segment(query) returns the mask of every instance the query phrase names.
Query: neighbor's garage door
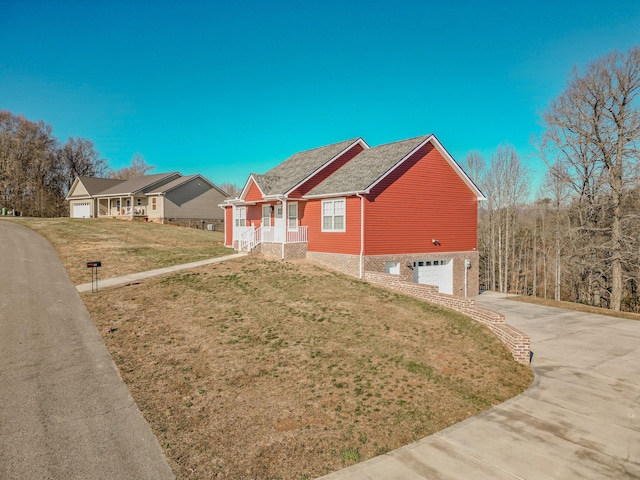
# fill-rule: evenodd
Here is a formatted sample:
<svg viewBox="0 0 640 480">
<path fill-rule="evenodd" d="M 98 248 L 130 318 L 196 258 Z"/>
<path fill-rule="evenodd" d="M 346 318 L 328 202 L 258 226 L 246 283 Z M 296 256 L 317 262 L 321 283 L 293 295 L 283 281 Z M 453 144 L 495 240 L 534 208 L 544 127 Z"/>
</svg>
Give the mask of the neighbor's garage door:
<svg viewBox="0 0 640 480">
<path fill-rule="evenodd" d="M 89 218 L 91 214 L 90 209 L 90 202 L 82 203 L 77 203 L 73 204 L 72 213 L 71 218 Z"/>
<path fill-rule="evenodd" d="M 439 293 L 453 294 L 453 264 L 452 259 L 443 259 L 435 260 L 431 259 L 429 260 L 420 260 L 414 261 L 414 281 L 421 284 L 435 285 L 439 287 Z"/>
</svg>

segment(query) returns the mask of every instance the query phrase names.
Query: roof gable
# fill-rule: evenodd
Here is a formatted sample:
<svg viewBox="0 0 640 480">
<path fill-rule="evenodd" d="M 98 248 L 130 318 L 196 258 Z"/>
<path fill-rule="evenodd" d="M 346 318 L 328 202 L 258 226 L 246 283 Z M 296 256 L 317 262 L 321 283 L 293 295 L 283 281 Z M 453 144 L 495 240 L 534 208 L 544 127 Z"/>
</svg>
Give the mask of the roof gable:
<svg viewBox="0 0 640 480">
<path fill-rule="evenodd" d="M 77 196 L 93 196 L 107 189 L 124 182 L 124 180 L 85 176 L 79 176 L 75 178 L 66 198 Z"/>
<path fill-rule="evenodd" d="M 298 186 L 356 143 L 360 142 L 364 143 L 362 139 L 356 138 L 325 146 L 297 153 L 270 170 L 265 175 L 253 175 L 254 179 L 265 196 L 269 196 L 284 195 L 291 190 Z"/>
<path fill-rule="evenodd" d="M 309 192 L 305 197 L 316 197 L 363 193 L 369 193 L 371 189 L 386 177 L 415 152 L 429 142 L 437 149 L 449 164 L 463 180 L 469 189 L 480 199 L 484 199 L 483 195 L 477 187 L 444 148 L 434 135 L 427 135 L 382 145 L 365 150 Z"/>
<path fill-rule="evenodd" d="M 211 187 L 217 190 L 221 193 L 226 197 L 229 196 L 218 187 L 200 174 L 193 174 L 195 175 L 182 176 L 163 185 L 153 190 L 146 193 L 146 195 L 159 195 L 164 194 L 170 191 L 180 187 L 194 180 L 199 179 L 203 181 Z"/>
<path fill-rule="evenodd" d="M 104 191 L 100 192 L 99 196 L 107 196 L 130 195 L 154 188 L 174 180 L 177 178 L 183 176 L 178 172 L 166 173 L 140 176 L 125 181 Z"/>
</svg>

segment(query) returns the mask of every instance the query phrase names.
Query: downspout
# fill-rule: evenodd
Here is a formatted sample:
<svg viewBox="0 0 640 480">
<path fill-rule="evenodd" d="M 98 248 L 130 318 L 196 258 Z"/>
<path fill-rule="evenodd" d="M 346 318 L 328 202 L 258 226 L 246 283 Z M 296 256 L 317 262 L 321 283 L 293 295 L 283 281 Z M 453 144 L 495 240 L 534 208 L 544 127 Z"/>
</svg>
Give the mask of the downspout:
<svg viewBox="0 0 640 480">
<path fill-rule="evenodd" d="M 364 197 L 360 194 L 356 193 L 356 196 L 361 199 L 361 203 L 360 234 L 360 243 L 359 266 L 359 277 L 362 281 L 364 277 L 363 266 L 364 244 Z"/>
</svg>

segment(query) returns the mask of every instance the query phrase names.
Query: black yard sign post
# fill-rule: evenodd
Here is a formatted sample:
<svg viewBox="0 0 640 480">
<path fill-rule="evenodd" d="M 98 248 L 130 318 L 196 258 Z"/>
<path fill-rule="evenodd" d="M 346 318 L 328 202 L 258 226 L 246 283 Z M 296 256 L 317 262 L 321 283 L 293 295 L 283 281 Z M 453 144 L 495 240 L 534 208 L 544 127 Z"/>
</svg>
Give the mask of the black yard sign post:
<svg viewBox="0 0 640 480">
<path fill-rule="evenodd" d="M 94 276 L 95 278 L 95 292 L 98 292 L 98 268 L 101 267 L 101 261 L 95 261 L 91 262 L 87 262 L 87 268 L 91 268 L 92 278 L 92 293 L 94 293 Z"/>
</svg>

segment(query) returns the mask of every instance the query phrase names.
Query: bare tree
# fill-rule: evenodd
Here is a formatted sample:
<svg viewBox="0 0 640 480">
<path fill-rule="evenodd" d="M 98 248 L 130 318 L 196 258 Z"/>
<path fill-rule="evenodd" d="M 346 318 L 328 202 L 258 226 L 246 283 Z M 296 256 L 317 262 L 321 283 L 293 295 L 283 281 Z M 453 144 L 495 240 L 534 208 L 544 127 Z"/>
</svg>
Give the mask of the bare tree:
<svg viewBox="0 0 640 480">
<path fill-rule="evenodd" d="M 242 187 L 238 186 L 238 185 L 231 182 L 224 182 L 220 184 L 219 185 L 220 190 L 221 189 L 229 195 L 229 197 L 235 197 L 241 193 Z"/>
<path fill-rule="evenodd" d="M 41 121 L 33 122 L 7 111 L 0 111 L 0 206 L 32 216 L 51 216 L 61 214 L 64 209 L 64 198 L 62 186 L 62 170 L 56 159 L 55 152 L 58 144 L 52 133 L 52 127 Z"/>
<path fill-rule="evenodd" d="M 109 175 L 110 178 L 125 180 L 145 175 L 152 171 L 156 167 L 146 163 L 145 159 L 140 153 L 136 153 L 131 159 L 131 163 L 129 167 L 124 167 L 120 169 L 111 171 Z"/>
<path fill-rule="evenodd" d="M 557 171 L 578 194 L 578 200 L 584 208 L 579 209 L 583 228 L 606 235 L 606 242 L 598 256 L 607 255 L 606 270 L 595 274 L 610 287 L 610 292 L 597 288 L 598 293 L 608 293 L 610 309 L 620 310 L 623 296 L 623 260 L 626 239 L 623 230 L 623 199 L 637 182 L 637 164 L 639 160 L 640 122 L 640 107 L 637 102 L 640 91 L 640 47 L 635 46 L 626 54 L 612 53 L 589 64 L 584 72 L 575 69 L 566 90 L 551 104 L 544 114 L 546 129 L 544 136 L 546 148 L 553 150 L 558 163 Z"/>
<path fill-rule="evenodd" d="M 66 143 L 60 146 L 57 151 L 58 160 L 64 170 L 66 192 L 70 189 L 73 182 L 77 176 L 93 176 L 97 177 L 106 176 L 108 169 L 108 164 L 107 160 L 101 158 L 92 141 L 79 137 L 75 138 L 69 137 Z"/>
</svg>

